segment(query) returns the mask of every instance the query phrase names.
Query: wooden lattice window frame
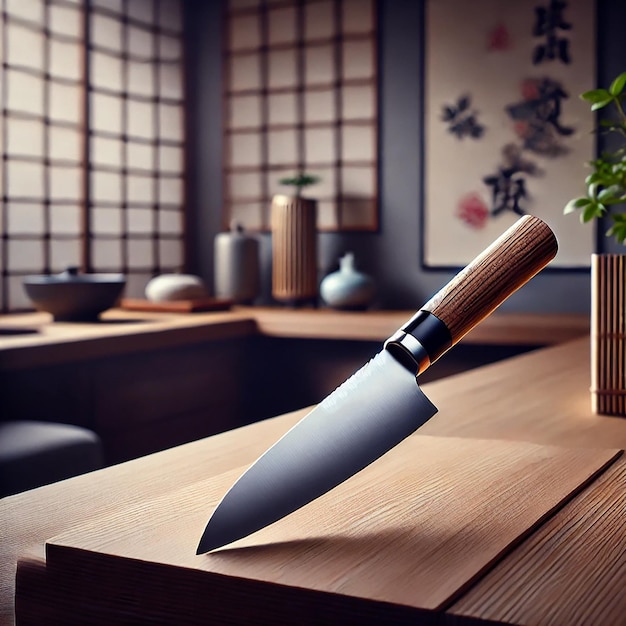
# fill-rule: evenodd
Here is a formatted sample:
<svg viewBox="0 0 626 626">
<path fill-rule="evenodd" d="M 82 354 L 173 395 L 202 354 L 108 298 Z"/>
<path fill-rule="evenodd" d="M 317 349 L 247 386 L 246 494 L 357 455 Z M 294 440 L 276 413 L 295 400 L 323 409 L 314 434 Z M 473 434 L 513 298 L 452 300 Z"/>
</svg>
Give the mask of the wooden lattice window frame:
<svg viewBox="0 0 626 626">
<path fill-rule="evenodd" d="M 20 5 L 18 0 L 2 0 L 0 101 L 0 313 L 32 308 L 21 286 L 23 275 L 58 272 L 74 264 L 86 271 L 112 271 L 125 273 L 128 280 L 126 295 L 141 296 L 147 281 L 156 274 L 182 270 L 186 265 L 185 164 L 182 1 L 174 0 L 45 0 Z M 118 102 L 121 110 L 126 112 L 133 101 L 143 101 L 157 113 L 165 106 L 176 109 L 176 138 L 169 140 L 162 124 L 153 123 L 153 131 L 142 139 L 153 155 L 145 168 L 136 168 L 128 161 L 129 146 L 137 142 L 124 118 L 119 133 L 107 137 L 119 146 L 119 159 L 107 166 L 94 157 L 94 145 L 104 135 L 94 130 L 94 98 L 104 94 Z M 118 26 L 122 34 L 117 51 L 114 44 L 106 52 L 120 66 L 120 88 L 107 91 L 95 82 L 94 58 L 102 52 L 93 20 L 104 19 Z M 119 197 L 107 205 L 119 214 L 119 228 L 115 234 L 103 232 L 95 210 L 103 204 L 98 198 L 94 179 L 102 172 L 117 176 Z M 128 69 L 135 60 L 151 68 L 154 78 L 154 93 L 138 96 Z M 41 94 L 41 103 L 32 98 L 33 112 L 26 98 L 17 105 L 12 101 L 20 83 L 13 76 L 29 77 Z M 138 59 L 132 54 L 131 33 L 142 32 L 152 38 L 154 54 Z M 151 190 L 148 200 L 135 201 L 129 193 L 134 176 L 146 179 Z M 42 50 L 39 62 L 29 65 L 27 48 L 19 47 L 25 32 Z M 31 123 L 31 139 L 20 144 L 10 137 L 15 134 L 16 119 Z M 146 209 L 150 223 L 140 232 L 133 230 L 132 211 L 138 206 Z M 177 58 L 166 58 L 161 52 L 161 41 L 169 37 L 177 42 Z M 102 259 L 97 246 L 116 240 L 119 254 Z M 35 173 L 18 185 L 15 164 L 28 164 Z M 55 89 L 73 88 L 68 114 L 66 101 L 55 99 Z M 164 149 L 176 150 L 176 165 L 164 165 Z M 41 145 L 33 154 L 21 154 L 16 146 Z M 164 81 L 178 81 L 175 95 L 162 88 Z M 25 55 L 26 64 L 12 62 L 20 54 Z M 12 29 L 19 29 L 20 39 L 12 37 Z M 167 73 L 175 65 L 176 78 Z M 175 193 L 168 192 L 168 185 L 177 187 Z M 67 47 L 65 59 L 58 51 Z M 72 32 L 64 32 L 73 23 Z"/>
<path fill-rule="evenodd" d="M 225 14 L 224 72 L 223 179 L 223 227 L 237 221 L 250 230 L 269 231 L 271 197 L 277 193 L 290 193 L 290 189 L 280 185 L 279 179 L 303 170 L 321 178 L 319 183 L 304 190 L 302 195 L 318 199 L 318 229 L 324 231 L 375 231 L 378 227 L 378 82 L 376 0 L 229 0 Z"/>
</svg>

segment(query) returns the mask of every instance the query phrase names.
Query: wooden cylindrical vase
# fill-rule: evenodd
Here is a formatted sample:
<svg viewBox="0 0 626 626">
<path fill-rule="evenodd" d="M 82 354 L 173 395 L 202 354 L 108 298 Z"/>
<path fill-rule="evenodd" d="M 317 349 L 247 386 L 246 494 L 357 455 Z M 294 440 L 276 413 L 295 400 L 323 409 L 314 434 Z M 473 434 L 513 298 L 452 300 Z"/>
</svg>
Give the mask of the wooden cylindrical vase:
<svg viewBox="0 0 626 626">
<path fill-rule="evenodd" d="M 594 413 L 626 417 L 626 255 L 616 254 L 593 254 L 591 264 L 592 305 L 591 310 L 591 377 L 592 409 Z"/>
<path fill-rule="evenodd" d="M 315 302 L 318 290 L 317 269 L 317 204 L 315 200 L 283 195 L 273 196 L 271 211 L 272 251 L 272 294 L 275 299 L 286 304 L 295 305 Z"/>
</svg>

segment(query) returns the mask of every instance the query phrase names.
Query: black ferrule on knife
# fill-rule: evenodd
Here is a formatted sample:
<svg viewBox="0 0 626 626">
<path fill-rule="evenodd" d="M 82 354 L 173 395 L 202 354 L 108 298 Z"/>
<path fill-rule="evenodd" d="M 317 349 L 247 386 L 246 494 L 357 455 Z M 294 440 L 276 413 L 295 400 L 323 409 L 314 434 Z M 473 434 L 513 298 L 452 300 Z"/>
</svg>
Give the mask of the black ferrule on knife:
<svg viewBox="0 0 626 626">
<path fill-rule="evenodd" d="M 445 323 L 428 311 L 420 310 L 405 324 L 385 342 L 384 347 L 403 365 L 417 376 L 427 368 L 452 346 L 452 338 L 450 332 Z"/>
</svg>

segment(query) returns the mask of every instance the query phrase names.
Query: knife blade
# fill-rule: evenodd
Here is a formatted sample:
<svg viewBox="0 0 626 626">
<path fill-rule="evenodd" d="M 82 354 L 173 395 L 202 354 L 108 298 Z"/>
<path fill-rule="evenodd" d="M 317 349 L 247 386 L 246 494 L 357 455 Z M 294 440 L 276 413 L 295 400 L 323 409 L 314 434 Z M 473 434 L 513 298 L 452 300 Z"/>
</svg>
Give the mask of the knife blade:
<svg viewBox="0 0 626 626">
<path fill-rule="evenodd" d="M 378 354 L 318 405 L 254 462 L 231 487 L 211 515 L 198 545 L 198 555 L 227 545 L 275 522 L 319 497 L 364 468 L 394 447 L 438 412 L 419 387 L 417 377 L 503 302 L 549 263 L 556 254 L 558 247 L 555 235 L 546 223 L 534 216 L 524 216 L 506 231 L 426 303 L 414 316 L 386 341 Z"/>
</svg>

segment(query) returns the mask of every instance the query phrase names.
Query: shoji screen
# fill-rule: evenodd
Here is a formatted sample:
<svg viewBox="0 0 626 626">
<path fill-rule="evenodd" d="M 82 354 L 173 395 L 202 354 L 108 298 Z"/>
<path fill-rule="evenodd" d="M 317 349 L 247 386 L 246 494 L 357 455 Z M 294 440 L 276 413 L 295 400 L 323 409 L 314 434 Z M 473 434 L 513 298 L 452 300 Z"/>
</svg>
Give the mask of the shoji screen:
<svg viewBox="0 0 626 626">
<path fill-rule="evenodd" d="M 122 272 L 128 276 L 127 296 L 141 296 L 146 282 L 155 274 L 180 270 L 184 263 L 184 110 L 182 0 L 1 0 L 0 56 L 0 312 L 30 307 L 21 285 L 24 274 L 58 272 L 73 264 L 87 271 Z"/>
<path fill-rule="evenodd" d="M 182 31 L 180 3 L 170 0 L 91 0 L 88 23 L 89 53 L 88 105 L 89 115 L 89 216 L 91 268 L 96 271 L 123 271 L 128 277 L 127 295 L 140 296 L 147 281 L 153 274 L 181 270 L 184 261 L 183 240 L 184 223 L 183 164 L 184 136 L 183 132 Z"/>
<path fill-rule="evenodd" d="M 319 200 L 318 227 L 325 230 L 373 230 L 377 228 L 377 29 L 375 0 L 229 0 L 226 20 L 224 57 L 225 75 L 224 88 L 225 116 L 224 135 L 225 225 L 234 219 L 251 228 L 263 230 L 269 228 L 269 208 L 272 195 L 277 192 L 290 193 L 289 189 L 279 185 L 279 179 L 303 170 L 321 177 L 321 182 L 303 192 Z"/>
<path fill-rule="evenodd" d="M 0 119 L 0 185 L 2 198 L 0 216 L 0 310 L 15 309 L 29 305 L 21 285 L 22 275 L 30 273 L 60 271 L 69 265 L 80 265 L 83 193 L 82 167 L 83 129 L 82 85 L 84 81 L 82 7 L 78 1 L 64 0 L 4 0 L 0 29 L 2 64 L 0 88 L 2 111 Z"/>
</svg>

